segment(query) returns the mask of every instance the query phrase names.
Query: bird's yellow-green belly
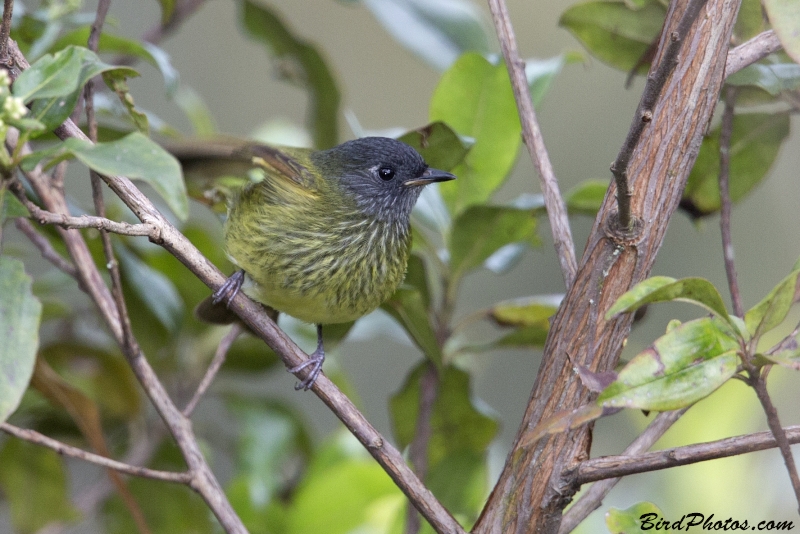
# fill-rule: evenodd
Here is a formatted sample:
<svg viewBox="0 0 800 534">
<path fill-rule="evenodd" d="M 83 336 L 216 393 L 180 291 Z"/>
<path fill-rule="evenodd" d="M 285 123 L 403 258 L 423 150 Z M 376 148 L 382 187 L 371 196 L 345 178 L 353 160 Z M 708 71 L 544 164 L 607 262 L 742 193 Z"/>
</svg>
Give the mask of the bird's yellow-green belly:
<svg viewBox="0 0 800 534">
<path fill-rule="evenodd" d="M 320 225 L 316 228 L 299 230 L 285 227 L 260 228 L 258 232 L 245 228 L 232 219 L 226 229 L 227 252 L 233 261 L 246 271 L 253 283 L 245 287 L 245 292 L 254 299 L 306 322 L 324 324 L 352 321 L 372 311 L 391 296 L 405 276 L 409 245 L 408 230 L 402 231 L 378 221 L 364 221 L 347 225 Z"/>
</svg>

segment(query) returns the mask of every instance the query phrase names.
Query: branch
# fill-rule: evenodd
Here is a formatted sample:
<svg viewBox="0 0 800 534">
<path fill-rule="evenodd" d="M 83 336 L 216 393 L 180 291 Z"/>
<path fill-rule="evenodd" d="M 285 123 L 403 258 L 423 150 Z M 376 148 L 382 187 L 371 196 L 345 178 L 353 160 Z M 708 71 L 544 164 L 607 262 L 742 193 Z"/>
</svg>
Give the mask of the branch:
<svg viewBox="0 0 800 534">
<path fill-rule="evenodd" d="M 619 227 L 625 231 L 632 229 L 633 221 L 631 211 L 630 200 L 632 196 L 628 181 L 628 168 L 632 157 L 646 126 L 654 120 L 654 109 L 657 101 L 670 75 L 678 63 L 678 54 L 691 28 L 701 9 L 707 0 L 689 0 L 689 3 L 682 15 L 674 31 L 669 33 L 669 44 L 663 54 L 657 68 L 648 75 L 644 90 L 626 139 L 610 169 L 614 176 L 617 188 L 617 195 Z"/>
<path fill-rule="evenodd" d="M 633 456 L 626 455 L 602 457 L 586 460 L 578 465 L 576 474 L 578 483 L 582 484 L 598 480 L 625 476 L 733 456 L 777 447 L 777 442 L 770 431 L 752 433 L 710 442 L 695 444 Z M 793 444 L 800 443 L 800 424 L 784 428 L 789 443 Z"/>
<path fill-rule="evenodd" d="M 557 254 L 567 289 L 571 286 L 576 276 L 577 264 L 574 245 L 565 204 L 559 189 L 558 182 L 548 155 L 532 103 L 525 73 L 525 64 L 519 57 L 514 31 L 504 0 L 489 0 L 489 6 L 511 82 L 523 132 L 523 138 L 533 163 L 540 175 L 540 185 L 543 193 Z"/>
<path fill-rule="evenodd" d="M 355 406 L 325 375 L 321 374 L 311 389 L 336 415 L 386 471 L 437 532 L 463 534 L 464 530 L 414 474 L 401 455 L 366 419 Z M 158 243 L 172 254 L 202 281 L 215 291 L 227 278 L 187 240 L 130 180 L 123 176 L 101 176 L 106 183 L 144 224 L 152 224 L 161 230 Z M 266 314 L 263 307 L 240 292 L 233 300 L 230 307 L 246 324 L 274 350 L 288 367 L 294 367 L 309 358 Z M 186 454 L 197 455 L 188 457 L 201 469 L 204 482 L 217 484 L 196 445 L 190 423 L 172 404 L 159 382 L 148 393 L 173 433 L 191 440 L 191 450 L 181 450 Z M 158 382 L 143 355 L 132 363 L 138 379 Z M 70 119 L 54 131 L 62 139 L 73 137 L 87 140 L 86 136 Z M 11 52 L 19 65 L 27 67 L 27 63 L 14 43 Z M 208 503 L 217 512 L 230 505 L 221 493 L 221 502 Z M 109 325 L 116 337 L 118 325 L 112 321 Z M 198 490 L 205 499 L 211 496 Z"/>
<path fill-rule="evenodd" d="M 734 257 L 734 250 L 731 235 L 731 200 L 729 190 L 730 160 L 730 151 L 734 117 L 735 103 L 737 92 L 736 87 L 728 87 L 725 92 L 725 105 L 721 125 L 719 141 L 720 168 L 719 175 L 719 185 L 721 209 L 720 224 L 725 268 L 735 316 L 744 317 L 744 311 L 741 296 L 739 289 Z"/>
<path fill-rule="evenodd" d="M 779 40 L 773 30 L 763 32 L 744 43 L 729 51 L 727 57 L 725 73 L 726 77 L 731 75 L 748 66 L 764 58 L 774 52 L 782 48 Z"/>
<path fill-rule="evenodd" d="M 48 240 L 35 229 L 28 219 L 20 217 L 15 219 L 15 227 L 19 230 L 38 248 L 43 258 L 47 260 L 60 270 L 80 282 L 77 270 L 72 263 L 61 256 L 52 246 Z"/>
<path fill-rule="evenodd" d="M 566 534 L 572 531 L 590 514 L 600 506 L 603 500 L 620 480 L 619 476 L 596 481 L 563 515 L 559 529 L 559 534 Z M 672 425 L 686 412 L 687 408 L 681 410 L 659 413 L 650 424 L 622 453 L 626 457 L 640 454 L 646 451 L 655 444 Z M 565 477 L 571 476 L 569 473 L 565 473 Z M 586 463 L 582 462 L 578 467 Z"/>
<path fill-rule="evenodd" d="M 428 469 L 428 449 L 432 433 L 431 422 L 432 415 L 439 388 L 439 377 L 437 369 L 432 362 L 428 362 L 425 370 L 420 380 L 420 395 L 418 417 L 413 440 L 409 446 L 408 451 L 409 458 L 416 474 L 421 480 L 425 479 Z M 417 534 L 421 528 L 419 516 L 414 508 L 408 507 L 405 530 L 405 534 Z"/>
<path fill-rule="evenodd" d="M 12 18 L 14 0 L 4 0 L 4 9 L 2 19 L 2 23 L 0 23 L 0 63 L 7 66 L 9 57 L 8 46 L 8 42 L 10 33 Z"/>
<path fill-rule="evenodd" d="M 765 375 L 757 370 L 750 370 L 751 378 L 748 382 L 754 389 L 761 403 L 766 415 L 769 428 L 773 438 L 781 453 L 798 503 L 798 509 L 800 512 L 800 479 L 790 446 L 793 441 L 791 441 L 786 431 L 781 425 L 776 409 L 772 402 L 766 387 L 766 379 Z"/>
<path fill-rule="evenodd" d="M 230 331 L 220 341 L 210 364 L 196 391 L 191 399 L 187 404 L 183 411 L 184 416 L 189 418 L 212 382 L 217 373 L 225 361 L 228 352 L 231 346 L 243 331 L 241 323 L 236 322 L 231 325 Z"/>
<path fill-rule="evenodd" d="M 132 224 L 113 221 L 107 218 L 88 215 L 72 216 L 60 213 L 55 213 L 43 210 L 28 200 L 25 205 L 31 213 L 32 217 L 41 224 L 53 224 L 68 229 L 77 229 L 92 228 L 122 235 L 135 236 L 146 236 L 154 241 L 158 241 L 159 231 L 154 224 Z"/>
<path fill-rule="evenodd" d="M 564 511 L 575 492 L 575 487 L 564 483 L 562 472 L 590 454 L 591 428 L 585 427 L 545 437 L 531 447 L 522 447 L 528 433 L 540 422 L 563 410 L 574 409 L 589 402 L 592 396 L 572 370 L 569 359 L 593 372 L 613 370 L 630 330 L 631 314 L 605 319 L 605 311 L 629 288 L 649 276 L 697 155 L 707 125 L 718 101 L 732 28 L 738 11 L 739 0 L 707 0 L 702 14 L 686 36 L 677 65 L 667 81 L 652 111 L 657 123 L 643 131 L 628 165 L 632 189 L 631 208 L 640 219 L 634 234 L 619 231 L 618 207 L 612 195 L 607 195 L 587 240 L 575 281 L 570 287 L 552 321 L 529 402 L 504 468 L 473 530 L 475 534 L 502 532 L 557 532 Z M 687 6 L 687 0 L 674 0 L 670 5 L 657 54 L 659 58 L 664 54 Z M 651 68 L 654 72 L 663 60 L 655 59 Z"/>
<path fill-rule="evenodd" d="M 20 428 L 8 423 L 0 423 L 0 429 L 9 434 L 29 442 L 52 449 L 59 454 L 82 460 L 129 475 L 174 483 L 187 484 L 191 481 L 192 475 L 186 472 L 182 473 L 178 472 L 163 471 L 140 467 L 124 463 L 65 444 L 33 430 Z"/>
</svg>

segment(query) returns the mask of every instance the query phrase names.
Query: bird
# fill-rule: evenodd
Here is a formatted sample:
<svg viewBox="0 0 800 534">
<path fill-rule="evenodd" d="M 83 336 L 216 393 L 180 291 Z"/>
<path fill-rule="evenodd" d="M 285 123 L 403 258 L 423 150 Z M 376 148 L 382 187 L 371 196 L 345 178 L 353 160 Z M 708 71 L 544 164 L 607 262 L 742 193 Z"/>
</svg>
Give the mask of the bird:
<svg viewBox="0 0 800 534">
<path fill-rule="evenodd" d="M 198 171 L 208 177 L 258 175 L 257 179 L 227 193 L 227 219 L 224 224 L 225 253 L 237 269 L 228 280 L 196 309 L 199 316 L 212 322 L 232 322 L 228 319 L 221 321 L 220 305 L 226 308 L 240 290 L 259 303 L 317 326 L 317 348 L 306 361 L 287 370 L 295 375 L 307 367 L 311 369 L 294 388 L 308 390 L 313 386 L 324 365 L 323 325 L 352 321 L 370 312 L 390 298 L 405 277 L 411 243 L 410 214 L 424 186 L 455 179 L 454 174 L 429 167 L 417 150 L 399 140 L 383 137 L 366 137 L 345 142 L 327 150 L 281 147 L 252 142 L 230 141 L 184 143 L 167 148 L 181 161 L 185 173 Z"/>
</svg>

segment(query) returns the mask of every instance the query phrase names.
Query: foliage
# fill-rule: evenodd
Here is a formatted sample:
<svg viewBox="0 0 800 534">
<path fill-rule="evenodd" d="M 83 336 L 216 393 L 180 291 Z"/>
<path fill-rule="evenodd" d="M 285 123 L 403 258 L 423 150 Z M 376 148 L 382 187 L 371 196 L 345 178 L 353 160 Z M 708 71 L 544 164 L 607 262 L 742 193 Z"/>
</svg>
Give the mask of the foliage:
<svg viewBox="0 0 800 534">
<path fill-rule="evenodd" d="M 475 361 L 485 353 L 502 348 L 542 348 L 562 296 L 520 293 L 462 314 L 462 290 L 475 273 L 491 276 L 512 270 L 528 249 L 541 246 L 542 203 L 523 196 L 511 202 L 494 201 L 518 161 L 522 130 L 506 66 L 498 60 L 487 20 L 469 0 L 363 0 L 364 7 L 403 45 L 443 73 L 429 100 L 428 123 L 397 136 L 417 149 L 432 167 L 453 171 L 459 179 L 426 190 L 414 216 L 414 246 L 403 286 L 382 305 L 423 357 L 388 400 L 394 439 L 404 451 L 422 450 L 423 482 L 467 529 L 477 520 L 490 489 L 488 452 L 501 422 L 474 392 Z M 175 133 L 177 129 L 138 107 L 126 82 L 140 72 L 111 62 L 114 53 L 150 63 L 160 71 L 166 93 L 204 133 L 214 128 L 210 111 L 180 80 L 166 53 L 156 46 L 103 31 L 96 54 L 85 47 L 92 18 L 58 2 L 16 17 L 12 34 L 33 64 L 13 82 L 0 70 L 0 133 L 4 138 L 12 127 L 21 132 L 17 149 L 0 148 L 0 226 L 31 216 L 27 207 L 41 202 L 17 172 L 54 172 L 65 162 L 78 163 L 99 174 L 123 175 L 148 185 L 179 221 L 181 230 L 215 266 L 230 272 L 218 231 L 188 199 L 208 192 L 187 191 L 177 160 L 149 136 L 150 132 Z M 217 383 L 228 384 L 210 392 L 227 428 L 198 428 L 203 451 L 232 471 L 224 491 L 251 533 L 401 532 L 407 518 L 405 497 L 384 470 L 342 431 L 315 443 L 310 425 L 286 402 L 245 393 L 246 376 L 281 371 L 277 355 L 247 333 L 230 348 Z M 0 264 L 0 418 L 113 458 L 145 446 L 156 419 L 119 348 L 102 328 L 94 303 L 75 290 L 84 284 L 61 272 L 32 268 L 38 258 L 16 259 L 5 247 Z M 687 407 L 713 393 L 732 378 L 742 378 L 773 365 L 800 370 L 800 334 L 795 330 L 767 348 L 762 345 L 784 326 L 800 296 L 800 268 L 796 268 L 740 318 L 728 310 L 718 289 L 702 278 L 652 277 L 631 288 L 607 312 L 607 319 L 656 303 L 680 301 L 697 305 L 705 315 L 682 323 L 672 322 L 665 333 L 608 378 L 579 368 L 597 401 L 545 421 L 524 436 L 524 444 L 532 446 L 543 436 L 583 425 L 624 408 L 659 412 Z M 223 335 L 221 328 L 198 323 L 191 311 L 210 291 L 167 251 L 136 236 L 116 235 L 111 239 L 134 336 L 172 395 L 185 397 L 198 383 Z M 766 0 L 765 8 L 786 49 L 744 69 L 727 81 L 739 91 L 730 149 L 731 199 L 739 202 L 767 177 L 790 130 L 789 115 L 800 84 L 796 38 L 797 10 L 783 2 Z M 319 149 L 337 144 L 342 100 L 335 70 L 322 49 L 287 24 L 266 2 L 241 0 L 238 11 L 244 33 L 265 46 L 282 79 L 300 88 L 309 97 L 305 132 Z M 15 530 L 32 533 L 54 522 L 71 523 L 81 520 L 67 483 L 71 465 L 49 450 L 6 437 L 0 441 L 1 486 Z M 567 9 L 559 21 L 598 59 L 622 71 L 644 74 L 666 10 L 658 0 L 583 2 Z M 110 532 L 134 532 L 140 512 L 153 532 L 215 532 L 219 528 L 199 498 L 187 487 L 140 478 L 123 481 L 90 512 Z M 717 213 L 721 206 L 718 182 L 721 125 L 712 127 L 703 142 L 680 206 L 694 218 Z M 102 79 L 107 88 L 97 88 L 100 142 L 72 138 L 54 141 L 51 132 L 75 112 L 90 79 Z M 560 71 L 578 56 L 567 53 L 548 60 L 528 62 L 526 71 L 532 97 L 537 106 Z M 571 214 L 595 215 L 607 194 L 607 182 L 587 179 L 565 197 Z M 186 465 L 174 445 L 156 433 L 141 463 L 155 469 L 182 471 Z M 648 502 L 608 512 L 605 520 L 611 532 L 635 532 L 641 514 L 661 511 Z M 746 1 L 737 24 L 735 41 L 749 38 L 764 26 L 757 3 Z M 97 266 L 109 264 L 97 230 L 80 231 Z M 62 235 L 44 224 L 35 228 L 56 254 L 65 255 Z M 325 371 L 350 394 L 348 376 L 328 363 Z M 131 215 L 109 200 L 107 218 L 132 222 Z M 175 1 L 162 0 L 161 16 L 164 23 L 176 16 Z M 340 342 L 352 325 L 327 332 Z M 36 149 L 29 154 L 20 149 L 29 141 Z"/>
</svg>

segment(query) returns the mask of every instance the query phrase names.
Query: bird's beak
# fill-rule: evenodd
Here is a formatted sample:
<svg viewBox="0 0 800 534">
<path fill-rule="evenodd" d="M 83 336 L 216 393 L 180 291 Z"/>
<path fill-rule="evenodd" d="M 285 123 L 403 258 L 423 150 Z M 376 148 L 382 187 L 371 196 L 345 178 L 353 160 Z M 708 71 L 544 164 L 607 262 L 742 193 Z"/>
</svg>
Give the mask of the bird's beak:
<svg viewBox="0 0 800 534">
<path fill-rule="evenodd" d="M 431 184 L 432 183 L 452 180 L 457 178 L 453 174 L 436 169 L 428 168 L 421 177 L 405 181 L 404 184 L 407 187 L 419 187 Z"/>
</svg>

